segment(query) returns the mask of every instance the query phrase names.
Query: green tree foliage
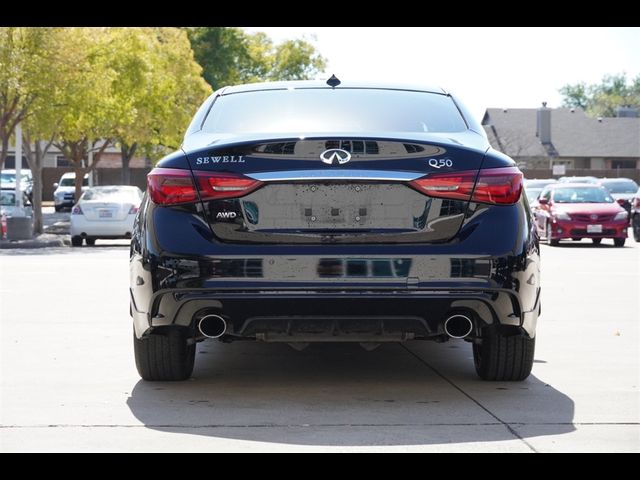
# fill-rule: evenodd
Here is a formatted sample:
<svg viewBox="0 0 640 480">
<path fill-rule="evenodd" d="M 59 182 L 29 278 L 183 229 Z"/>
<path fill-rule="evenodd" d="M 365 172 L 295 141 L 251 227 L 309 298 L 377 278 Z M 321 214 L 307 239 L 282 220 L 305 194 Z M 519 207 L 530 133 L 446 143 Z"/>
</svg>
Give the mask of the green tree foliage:
<svg viewBox="0 0 640 480">
<path fill-rule="evenodd" d="M 197 61 L 202 66 L 205 80 L 215 89 L 228 85 L 261 81 L 309 79 L 325 69 L 326 61 L 316 50 L 314 46 L 305 40 L 289 40 L 277 45 L 265 34 L 261 32 L 250 34 L 236 27 L 192 27 L 187 30 Z"/>
<path fill-rule="evenodd" d="M 202 69 L 195 59 L 185 31 L 175 28 L 118 28 L 111 31 L 114 49 L 112 65 L 117 74 L 112 86 L 112 96 L 123 111 L 120 122 L 114 127 L 113 138 L 120 148 L 123 162 L 123 184 L 130 184 L 129 163 L 135 152 L 142 152 L 150 158 L 156 158 L 167 152 L 166 148 L 176 149 L 180 145 L 182 135 L 197 108 L 212 91 L 201 76 Z"/>
<path fill-rule="evenodd" d="M 65 59 L 65 63 L 72 67 L 66 73 L 65 78 L 67 86 L 58 92 L 55 104 L 58 108 L 56 116 L 58 135 L 54 144 L 73 165 L 76 178 L 75 199 L 80 198 L 83 176 L 96 167 L 104 151 L 113 143 L 114 133 L 117 126 L 129 120 L 132 114 L 129 107 L 120 103 L 118 98 L 112 95 L 112 86 L 119 76 L 113 61 L 118 52 L 118 43 L 113 41 L 113 32 L 106 28 L 64 28 L 61 43 L 60 57 Z M 89 154 L 93 153 L 93 162 L 88 164 Z"/>
<path fill-rule="evenodd" d="M 53 54 L 52 41 L 54 29 L 50 28 L 18 27 L 1 27 L 0 32 L 0 168 L 3 168 L 8 151 L 9 141 L 13 135 L 17 124 L 23 121 L 34 113 L 34 104 L 38 99 L 48 95 L 49 87 L 55 80 L 55 64 L 52 64 Z"/>
<path fill-rule="evenodd" d="M 563 106 L 584 108 L 589 115 L 596 116 L 610 117 L 614 116 L 618 107 L 625 105 L 640 108 L 640 74 L 629 83 L 625 73 L 615 75 L 606 75 L 601 83 L 588 85 L 583 82 L 571 85 L 565 85 L 559 90 L 563 97 Z"/>
</svg>

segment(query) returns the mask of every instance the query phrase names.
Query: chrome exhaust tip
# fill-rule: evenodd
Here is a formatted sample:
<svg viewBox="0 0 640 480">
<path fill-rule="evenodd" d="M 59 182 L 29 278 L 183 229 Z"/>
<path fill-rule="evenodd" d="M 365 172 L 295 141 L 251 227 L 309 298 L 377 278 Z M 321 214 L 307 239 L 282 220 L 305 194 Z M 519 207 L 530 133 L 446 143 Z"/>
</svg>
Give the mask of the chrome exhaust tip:
<svg viewBox="0 0 640 480">
<path fill-rule="evenodd" d="M 459 338 L 459 339 L 467 337 L 471 333 L 473 329 L 473 323 L 471 319 L 467 316 L 462 314 L 456 314 L 449 317 L 445 320 L 444 327 L 445 332 L 449 337 L 454 338 Z"/>
<path fill-rule="evenodd" d="M 227 329 L 227 324 L 225 320 L 221 316 L 214 314 L 209 314 L 202 317 L 198 322 L 197 326 L 198 330 L 204 337 L 213 339 L 218 338 L 225 334 Z"/>
</svg>

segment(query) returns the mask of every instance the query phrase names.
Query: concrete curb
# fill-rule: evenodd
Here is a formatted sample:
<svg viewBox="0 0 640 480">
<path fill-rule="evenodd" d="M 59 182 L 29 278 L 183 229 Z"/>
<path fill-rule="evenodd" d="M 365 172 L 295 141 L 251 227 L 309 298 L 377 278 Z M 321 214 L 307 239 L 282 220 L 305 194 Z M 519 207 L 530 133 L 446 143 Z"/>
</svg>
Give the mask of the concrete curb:
<svg viewBox="0 0 640 480">
<path fill-rule="evenodd" d="M 68 236 L 52 235 L 46 235 L 46 234 L 32 239 L 11 241 L 7 240 L 0 240 L 0 249 L 32 249 L 37 248 L 60 247 L 70 246 L 70 240 Z"/>
</svg>

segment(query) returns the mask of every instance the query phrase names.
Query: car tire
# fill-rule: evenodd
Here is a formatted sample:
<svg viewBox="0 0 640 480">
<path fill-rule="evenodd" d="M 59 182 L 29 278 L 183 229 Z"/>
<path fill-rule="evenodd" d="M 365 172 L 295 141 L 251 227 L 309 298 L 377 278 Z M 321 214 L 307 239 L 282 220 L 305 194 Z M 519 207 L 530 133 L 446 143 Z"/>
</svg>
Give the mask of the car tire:
<svg viewBox="0 0 640 480">
<path fill-rule="evenodd" d="M 522 381 L 530 375 L 533 365 L 535 346 L 535 338 L 530 338 L 519 332 L 514 334 L 513 331 L 504 330 L 500 327 L 491 326 L 483 328 L 482 343 L 473 345 L 473 353 L 476 372 L 483 380 L 494 381 Z"/>
<path fill-rule="evenodd" d="M 547 244 L 551 246 L 558 246 L 559 244 L 559 240 L 557 239 L 552 239 L 551 236 L 551 226 L 549 222 L 547 222 L 545 232 L 545 236 Z"/>
<path fill-rule="evenodd" d="M 617 247 L 623 247 L 625 244 L 626 238 L 614 238 L 614 246 Z"/>
<path fill-rule="evenodd" d="M 61 206 L 55 205 L 54 208 L 56 213 L 57 213 L 61 212 L 62 208 Z"/>
<path fill-rule="evenodd" d="M 78 247 L 82 246 L 82 241 L 83 241 L 82 237 L 78 236 L 75 236 L 71 237 L 71 245 L 74 247 Z"/>
<path fill-rule="evenodd" d="M 96 239 L 90 238 L 86 238 L 85 241 L 88 246 L 93 246 L 95 245 Z"/>
<path fill-rule="evenodd" d="M 150 381 L 181 381 L 190 378 L 194 367 L 196 344 L 188 342 L 188 337 L 183 330 L 174 328 L 161 333 L 152 334 L 140 340 L 134 335 L 134 350 L 136 367 L 143 380 Z"/>
<path fill-rule="evenodd" d="M 600 245 L 602 241 L 602 239 L 600 238 L 593 238 L 591 239 L 594 245 Z"/>
</svg>

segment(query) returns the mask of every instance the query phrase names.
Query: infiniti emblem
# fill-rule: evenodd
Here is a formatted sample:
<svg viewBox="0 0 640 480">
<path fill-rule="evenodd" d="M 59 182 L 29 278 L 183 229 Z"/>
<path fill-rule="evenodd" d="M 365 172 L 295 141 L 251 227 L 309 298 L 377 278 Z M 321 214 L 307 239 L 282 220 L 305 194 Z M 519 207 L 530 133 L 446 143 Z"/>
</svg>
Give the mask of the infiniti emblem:
<svg viewBox="0 0 640 480">
<path fill-rule="evenodd" d="M 337 160 L 338 164 L 343 164 L 349 162 L 351 158 L 351 154 L 347 151 L 342 149 L 327 149 L 320 155 L 320 159 L 325 163 L 331 165 Z"/>
</svg>

